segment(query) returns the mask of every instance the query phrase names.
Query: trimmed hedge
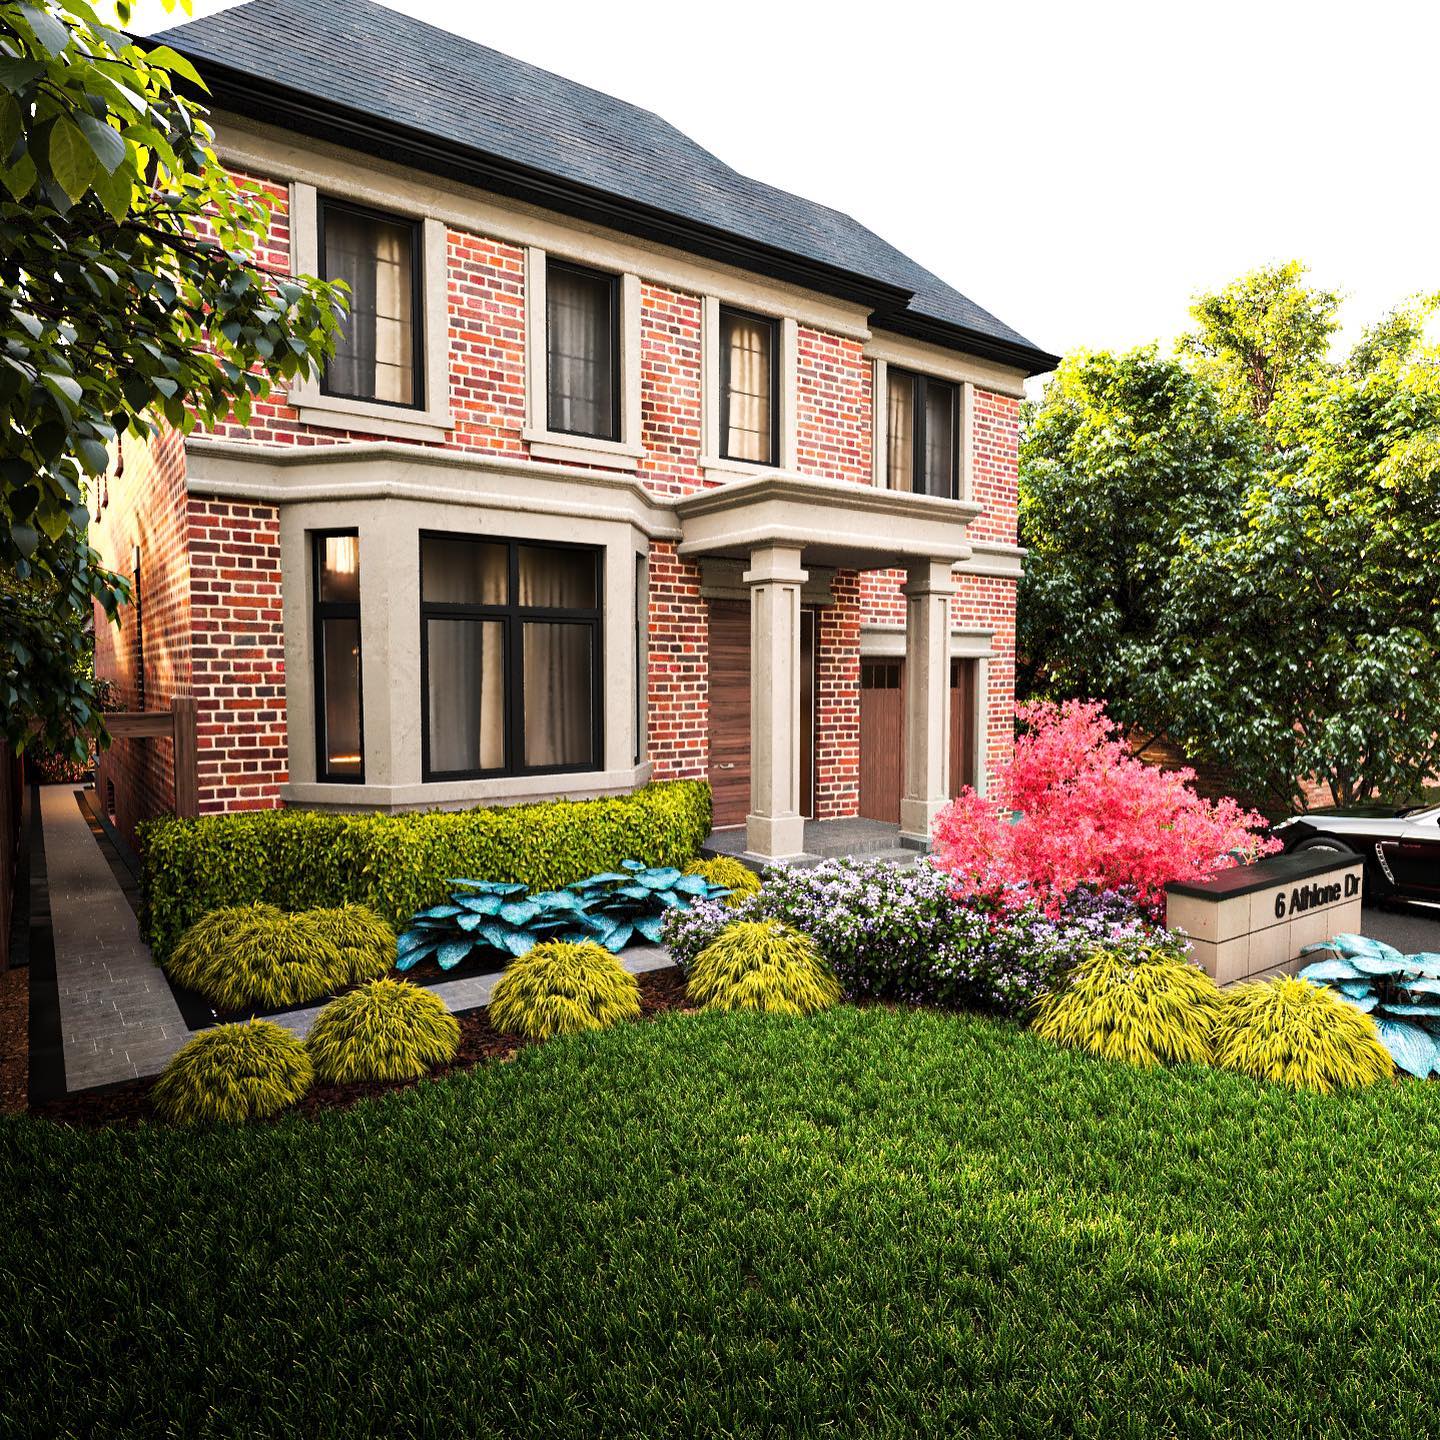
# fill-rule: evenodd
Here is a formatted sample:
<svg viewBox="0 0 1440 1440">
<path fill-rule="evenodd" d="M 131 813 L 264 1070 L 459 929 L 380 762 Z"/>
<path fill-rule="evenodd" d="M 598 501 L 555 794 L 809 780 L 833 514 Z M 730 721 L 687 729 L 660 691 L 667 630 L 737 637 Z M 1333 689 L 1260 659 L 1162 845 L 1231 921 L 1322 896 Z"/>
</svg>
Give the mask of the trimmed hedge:
<svg viewBox="0 0 1440 1440">
<path fill-rule="evenodd" d="M 698 851 L 710 828 L 710 791 L 706 781 L 675 781 L 649 785 L 629 797 L 397 815 L 350 815 L 287 809 L 245 812 L 184 820 L 167 817 L 141 826 L 142 922 L 147 939 L 162 964 L 188 926 L 215 909 L 263 901 L 293 912 L 354 902 L 367 905 L 402 930 L 419 910 L 444 902 L 455 877 L 522 883 L 534 891 L 554 889 L 618 867 L 627 858 L 655 866 L 684 866 Z"/>
</svg>

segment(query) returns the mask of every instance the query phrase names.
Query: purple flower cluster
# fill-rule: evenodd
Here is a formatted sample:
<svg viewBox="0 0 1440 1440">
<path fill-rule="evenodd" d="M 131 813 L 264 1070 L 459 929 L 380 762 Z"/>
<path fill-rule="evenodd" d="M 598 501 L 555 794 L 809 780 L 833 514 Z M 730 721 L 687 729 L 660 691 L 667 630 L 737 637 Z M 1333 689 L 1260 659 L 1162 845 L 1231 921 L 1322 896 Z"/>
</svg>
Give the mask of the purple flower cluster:
<svg viewBox="0 0 1440 1440">
<path fill-rule="evenodd" d="M 1133 898 L 1117 892 L 1079 892 L 1053 917 L 1033 903 L 991 909 L 952 897 L 950 879 L 923 862 L 904 870 L 879 862 L 836 860 L 808 869 L 774 867 L 766 872 L 762 891 L 734 909 L 703 903 L 667 916 L 665 939 L 683 970 L 729 921 L 739 918 L 776 917 L 810 936 L 829 960 L 848 996 L 979 1009 L 1021 1016 L 1076 963 L 1098 945 L 1143 932 L 1148 928 Z"/>
</svg>

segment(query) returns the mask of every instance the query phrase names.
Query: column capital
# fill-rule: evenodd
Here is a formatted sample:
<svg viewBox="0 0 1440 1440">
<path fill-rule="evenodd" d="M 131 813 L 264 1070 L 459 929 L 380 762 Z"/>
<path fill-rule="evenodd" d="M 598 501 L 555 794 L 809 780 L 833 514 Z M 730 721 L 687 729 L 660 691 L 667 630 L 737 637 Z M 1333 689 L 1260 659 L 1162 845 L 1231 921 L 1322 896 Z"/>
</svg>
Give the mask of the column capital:
<svg viewBox="0 0 1440 1440">
<path fill-rule="evenodd" d="M 799 547 L 776 545 L 756 546 L 751 552 L 748 567 L 741 576 L 745 584 L 752 586 L 770 583 L 786 583 L 803 585 L 809 577 L 801 562 L 802 551 Z"/>
<path fill-rule="evenodd" d="M 946 559 L 912 562 L 906 565 L 906 582 L 900 587 L 903 594 L 913 597 L 955 594 L 959 588 L 952 571 L 954 561 Z"/>
</svg>

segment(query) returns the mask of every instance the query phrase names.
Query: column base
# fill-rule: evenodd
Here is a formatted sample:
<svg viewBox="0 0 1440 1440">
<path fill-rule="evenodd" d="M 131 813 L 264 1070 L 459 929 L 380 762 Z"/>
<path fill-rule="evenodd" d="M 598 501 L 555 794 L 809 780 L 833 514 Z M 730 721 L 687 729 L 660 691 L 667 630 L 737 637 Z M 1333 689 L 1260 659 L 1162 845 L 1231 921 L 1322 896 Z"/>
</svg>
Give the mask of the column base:
<svg viewBox="0 0 1440 1440">
<path fill-rule="evenodd" d="M 900 801 L 900 830 L 902 840 L 913 843 L 921 843 L 928 851 L 934 819 L 949 802 L 944 798 L 923 800 L 906 797 Z"/>
<path fill-rule="evenodd" d="M 804 817 L 797 815 L 768 816 L 749 814 L 746 819 L 746 856 L 762 860 L 785 860 L 804 854 Z"/>
</svg>

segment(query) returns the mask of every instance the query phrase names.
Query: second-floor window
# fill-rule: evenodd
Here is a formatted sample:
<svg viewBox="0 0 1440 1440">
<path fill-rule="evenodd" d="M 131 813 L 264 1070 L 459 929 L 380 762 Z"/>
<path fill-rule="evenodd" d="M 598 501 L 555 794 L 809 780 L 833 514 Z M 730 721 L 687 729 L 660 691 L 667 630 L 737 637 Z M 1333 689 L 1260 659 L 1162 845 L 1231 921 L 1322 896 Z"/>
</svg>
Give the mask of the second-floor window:
<svg viewBox="0 0 1440 1440">
<path fill-rule="evenodd" d="M 779 384 L 777 373 L 778 327 L 776 320 L 720 307 L 720 433 L 722 458 L 772 465 L 778 464 Z"/>
<path fill-rule="evenodd" d="M 417 406 L 423 393 L 419 336 L 420 248 L 417 223 L 321 197 L 319 204 L 319 252 L 324 279 L 344 281 L 349 288 L 349 312 L 342 324 L 335 355 L 326 367 L 320 387 L 325 394 L 409 407 Z"/>
<path fill-rule="evenodd" d="M 892 367 L 888 368 L 888 440 L 887 469 L 889 489 L 953 498 L 956 493 L 958 438 L 958 395 L 957 386 Z"/>
<path fill-rule="evenodd" d="M 548 428 L 552 431 L 617 441 L 620 436 L 619 373 L 619 277 L 549 260 L 546 267 L 546 324 L 547 328 Z"/>
</svg>

